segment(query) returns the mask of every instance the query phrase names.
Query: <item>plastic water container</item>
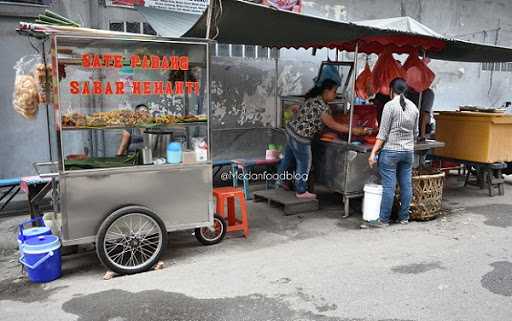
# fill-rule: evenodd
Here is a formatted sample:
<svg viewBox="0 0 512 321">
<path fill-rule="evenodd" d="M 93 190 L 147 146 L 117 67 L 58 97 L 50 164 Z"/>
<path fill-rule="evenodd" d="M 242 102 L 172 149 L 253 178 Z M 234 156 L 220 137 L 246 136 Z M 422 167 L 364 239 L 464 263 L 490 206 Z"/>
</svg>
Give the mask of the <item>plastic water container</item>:
<svg viewBox="0 0 512 321">
<path fill-rule="evenodd" d="M 167 163 L 172 164 L 180 164 L 182 161 L 182 146 L 183 145 L 178 142 L 172 142 L 168 145 L 167 150 Z"/>
<path fill-rule="evenodd" d="M 363 213 L 363 219 L 367 221 L 373 221 L 378 219 L 379 217 L 382 198 L 383 187 L 381 185 L 373 184 L 365 184 L 364 188 Z"/>
<path fill-rule="evenodd" d="M 53 235 L 44 235 L 27 239 L 23 246 L 24 254 L 20 259 L 20 263 L 26 267 L 28 276 L 31 282 L 36 283 L 44 283 L 52 281 L 60 277 L 62 272 L 61 263 L 61 245 L 58 237 Z"/>
<path fill-rule="evenodd" d="M 19 225 L 18 237 L 17 238 L 19 248 L 20 256 L 23 256 L 23 244 L 29 239 L 40 236 L 47 235 L 51 235 L 52 233 L 50 227 L 46 226 L 41 216 L 24 222 Z M 35 222 L 39 222 L 42 226 L 38 227 L 25 228 L 25 225 L 30 224 Z"/>
</svg>

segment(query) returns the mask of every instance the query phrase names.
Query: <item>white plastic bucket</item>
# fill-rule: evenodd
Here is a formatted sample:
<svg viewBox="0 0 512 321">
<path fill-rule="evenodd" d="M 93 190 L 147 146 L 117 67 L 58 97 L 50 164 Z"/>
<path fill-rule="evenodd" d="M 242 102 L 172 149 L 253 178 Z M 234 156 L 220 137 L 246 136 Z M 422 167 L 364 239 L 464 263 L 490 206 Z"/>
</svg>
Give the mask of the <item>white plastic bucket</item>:
<svg viewBox="0 0 512 321">
<path fill-rule="evenodd" d="M 381 185 L 373 184 L 365 184 L 364 188 L 363 213 L 363 219 L 367 221 L 373 221 L 379 219 L 381 200 L 382 202 L 382 195 L 383 189 Z"/>
</svg>

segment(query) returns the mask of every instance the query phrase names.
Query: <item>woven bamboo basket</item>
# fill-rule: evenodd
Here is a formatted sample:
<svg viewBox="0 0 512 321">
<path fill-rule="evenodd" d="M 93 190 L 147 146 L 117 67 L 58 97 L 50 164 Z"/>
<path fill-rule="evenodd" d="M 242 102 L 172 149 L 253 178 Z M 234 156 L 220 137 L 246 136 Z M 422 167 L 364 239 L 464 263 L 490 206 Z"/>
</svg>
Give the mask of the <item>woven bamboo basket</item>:
<svg viewBox="0 0 512 321">
<path fill-rule="evenodd" d="M 413 192 L 413 197 L 410 209 L 410 220 L 423 221 L 434 219 L 440 213 L 443 193 L 445 174 L 444 172 L 429 170 L 423 170 L 420 172 L 413 172 L 412 182 Z M 397 209 L 399 208 L 400 202 L 400 196 L 399 189 L 397 189 L 396 200 Z"/>
</svg>

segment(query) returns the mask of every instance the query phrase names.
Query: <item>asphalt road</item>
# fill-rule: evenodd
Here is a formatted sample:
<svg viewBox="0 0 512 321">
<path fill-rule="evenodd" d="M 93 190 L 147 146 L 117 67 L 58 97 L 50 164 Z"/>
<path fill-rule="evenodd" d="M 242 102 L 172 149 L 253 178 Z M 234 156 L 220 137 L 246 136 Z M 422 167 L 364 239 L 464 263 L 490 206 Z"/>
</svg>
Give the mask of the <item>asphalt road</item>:
<svg viewBox="0 0 512 321">
<path fill-rule="evenodd" d="M 450 188 L 445 195 L 446 214 L 431 222 L 415 223 L 405 226 L 396 225 L 383 230 L 359 230 L 360 214 L 355 214 L 347 220 L 339 220 L 340 210 L 329 197 L 321 200 L 322 211 L 295 216 L 283 216 L 279 209 L 269 208 L 264 204 L 250 204 L 251 236 L 247 240 L 235 235 L 213 247 L 200 246 L 189 233 L 172 234 L 164 269 L 131 276 L 120 276 L 107 281 L 102 279 L 104 272 L 93 252 L 64 257 L 64 277 L 47 285 L 33 285 L 19 276 L 19 267 L 15 264 L 16 253 L 7 250 L 0 259 L 0 320 L 78 320 L 82 321 L 123 320 L 224 320 L 228 321 L 313 320 L 437 320 L 511 321 L 512 315 L 512 186 L 507 186 L 506 196 L 489 198 L 483 190 Z"/>
</svg>

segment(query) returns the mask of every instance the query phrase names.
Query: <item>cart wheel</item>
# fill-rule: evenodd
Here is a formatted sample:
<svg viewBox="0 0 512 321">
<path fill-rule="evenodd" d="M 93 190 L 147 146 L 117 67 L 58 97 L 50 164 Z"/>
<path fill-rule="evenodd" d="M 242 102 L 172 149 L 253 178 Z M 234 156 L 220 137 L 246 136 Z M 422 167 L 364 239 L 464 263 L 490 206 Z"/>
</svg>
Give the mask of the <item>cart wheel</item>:
<svg viewBox="0 0 512 321">
<path fill-rule="evenodd" d="M 213 229 L 206 227 L 196 228 L 194 234 L 198 241 L 204 245 L 213 245 L 218 243 L 222 241 L 225 236 L 227 228 L 227 225 L 223 217 L 216 214 L 214 216 L 214 222 Z"/>
<path fill-rule="evenodd" d="M 146 208 L 138 206 L 128 206 L 115 211 L 104 220 L 99 229 L 96 240 L 96 249 L 98 258 L 106 267 L 115 272 L 121 274 L 132 274 L 142 272 L 151 268 L 156 264 L 167 245 L 167 232 L 164 224 L 160 218 L 154 213 Z"/>
</svg>

